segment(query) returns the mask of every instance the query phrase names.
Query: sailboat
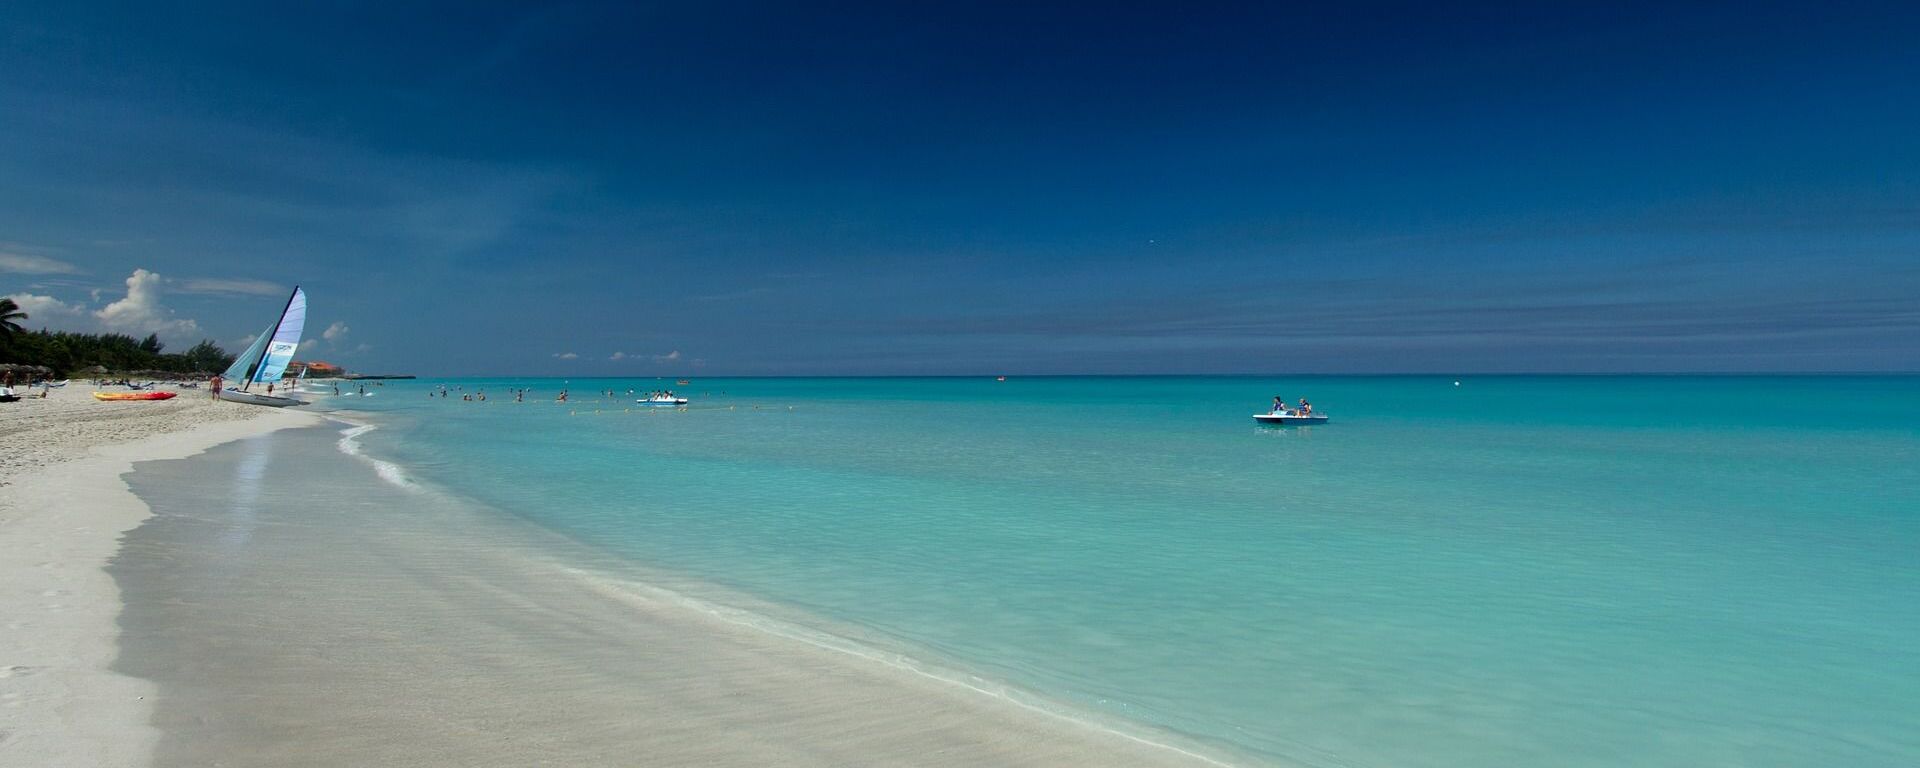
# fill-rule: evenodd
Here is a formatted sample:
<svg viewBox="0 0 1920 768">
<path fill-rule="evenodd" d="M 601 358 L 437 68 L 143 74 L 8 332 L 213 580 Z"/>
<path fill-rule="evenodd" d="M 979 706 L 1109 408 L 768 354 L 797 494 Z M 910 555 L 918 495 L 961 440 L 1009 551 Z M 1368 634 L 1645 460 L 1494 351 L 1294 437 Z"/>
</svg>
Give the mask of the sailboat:
<svg viewBox="0 0 1920 768">
<path fill-rule="evenodd" d="M 254 384 L 278 381 L 290 362 L 300 340 L 306 315 L 306 297 L 297 285 L 277 321 L 259 336 L 221 376 L 227 384 L 217 394 L 221 400 L 273 407 L 305 405 L 305 401 L 250 391 Z"/>
</svg>

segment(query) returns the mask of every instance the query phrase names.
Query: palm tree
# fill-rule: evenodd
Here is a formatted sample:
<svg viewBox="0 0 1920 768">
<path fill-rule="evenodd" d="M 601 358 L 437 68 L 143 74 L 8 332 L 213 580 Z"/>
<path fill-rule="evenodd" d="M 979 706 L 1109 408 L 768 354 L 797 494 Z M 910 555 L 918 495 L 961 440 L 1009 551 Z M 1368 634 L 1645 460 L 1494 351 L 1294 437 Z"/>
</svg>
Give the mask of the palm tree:
<svg viewBox="0 0 1920 768">
<path fill-rule="evenodd" d="M 24 329 L 17 321 L 29 319 L 29 315 L 21 310 L 13 298 L 0 298 L 0 337 L 9 338 Z"/>
</svg>

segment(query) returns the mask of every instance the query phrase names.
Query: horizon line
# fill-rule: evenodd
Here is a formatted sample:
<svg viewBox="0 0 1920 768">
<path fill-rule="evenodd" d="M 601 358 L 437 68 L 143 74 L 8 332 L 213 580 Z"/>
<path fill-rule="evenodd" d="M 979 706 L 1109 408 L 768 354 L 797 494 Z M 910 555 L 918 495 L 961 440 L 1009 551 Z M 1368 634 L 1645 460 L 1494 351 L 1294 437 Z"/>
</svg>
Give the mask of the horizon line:
<svg viewBox="0 0 1920 768">
<path fill-rule="evenodd" d="M 922 379 L 1027 378 L 1245 378 L 1268 377 L 1353 377 L 1404 378 L 1427 377 L 1443 378 L 1542 377 L 1893 377 L 1920 376 L 1920 370 L 1905 371 L 1756 371 L 1598 372 L 1477 372 L 1433 373 L 1427 372 L 1311 373 L 1073 373 L 1020 374 L 1010 373 L 958 374 L 700 374 L 696 375 L 546 374 L 481 374 L 435 375 L 412 374 L 415 380 L 429 378 L 641 379 L 842 379 Z M 388 374 L 360 374 L 364 376 L 392 375 Z"/>
</svg>

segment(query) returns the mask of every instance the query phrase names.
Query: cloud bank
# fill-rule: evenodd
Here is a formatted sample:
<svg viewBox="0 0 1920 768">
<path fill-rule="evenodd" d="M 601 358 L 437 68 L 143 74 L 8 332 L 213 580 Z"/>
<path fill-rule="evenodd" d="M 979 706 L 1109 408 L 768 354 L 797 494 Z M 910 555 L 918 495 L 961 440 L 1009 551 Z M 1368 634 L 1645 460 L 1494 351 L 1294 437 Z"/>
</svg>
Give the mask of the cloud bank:
<svg viewBox="0 0 1920 768">
<path fill-rule="evenodd" d="M 41 256 L 8 252 L 0 252 L 0 272 L 30 274 L 77 274 L 81 271 L 75 265 Z"/>
<path fill-rule="evenodd" d="M 270 281 L 246 279 L 190 278 L 178 281 L 179 291 L 187 293 L 278 296 L 290 293 L 289 289 Z"/>
<path fill-rule="evenodd" d="M 168 343 L 190 342 L 202 333 L 195 319 L 180 316 L 164 303 L 165 277 L 145 269 L 136 269 L 125 281 L 125 296 L 97 309 L 90 309 L 82 302 L 64 302 L 52 296 L 22 293 L 8 295 L 29 315 L 29 324 L 58 330 L 117 333 L 140 337 L 155 333 Z M 93 294 L 95 301 L 101 300 L 100 291 Z"/>
<path fill-rule="evenodd" d="M 109 304 L 92 314 L 107 331 L 139 336 L 148 333 L 157 333 L 175 340 L 196 335 L 201 331 L 194 319 L 177 317 L 173 311 L 162 303 L 163 279 L 159 274 L 143 269 L 137 269 L 126 279 L 127 293 L 125 297 Z"/>
</svg>

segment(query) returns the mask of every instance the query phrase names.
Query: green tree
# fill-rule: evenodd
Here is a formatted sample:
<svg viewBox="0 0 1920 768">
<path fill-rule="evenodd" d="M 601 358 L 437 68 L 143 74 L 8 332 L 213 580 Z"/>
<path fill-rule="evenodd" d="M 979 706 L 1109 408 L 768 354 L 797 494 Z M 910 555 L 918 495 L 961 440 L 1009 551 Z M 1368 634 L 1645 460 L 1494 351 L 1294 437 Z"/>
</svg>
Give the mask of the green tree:
<svg viewBox="0 0 1920 768">
<path fill-rule="evenodd" d="M 202 341 L 186 351 L 182 356 L 187 364 L 188 371 L 221 371 L 233 363 L 234 356 L 228 354 L 211 339 Z"/>
<path fill-rule="evenodd" d="M 0 335 L 0 361 L 46 366 L 64 374 L 99 365 L 116 372 L 154 370 L 182 373 L 223 370 L 234 359 L 210 340 L 203 341 L 184 354 L 165 354 L 164 346 L 154 334 L 141 341 L 125 334 L 88 334 L 39 330 Z"/>
<path fill-rule="evenodd" d="M 0 298 L 0 337 L 10 338 L 23 330 L 18 321 L 30 319 L 28 313 L 21 311 L 15 300 L 11 298 Z"/>
</svg>

